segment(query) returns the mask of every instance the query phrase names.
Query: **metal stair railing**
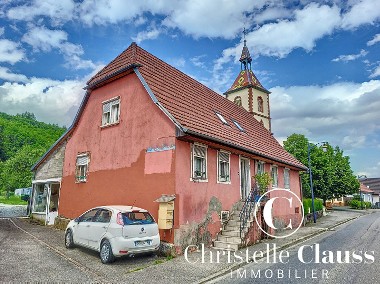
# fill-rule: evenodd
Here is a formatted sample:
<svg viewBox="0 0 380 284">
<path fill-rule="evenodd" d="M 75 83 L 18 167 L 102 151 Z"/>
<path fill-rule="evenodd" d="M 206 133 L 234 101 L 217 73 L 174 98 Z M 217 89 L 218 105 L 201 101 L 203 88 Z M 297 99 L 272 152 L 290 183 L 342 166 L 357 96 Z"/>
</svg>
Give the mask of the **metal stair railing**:
<svg viewBox="0 0 380 284">
<path fill-rule="evenodd" d="M 252 210 L 253 210 L 256 204 L 256 198 L 259 194 L 259 190 L 256 184 L 255 184 L 251 190 L 249 194 L 245 200 L 241 211 L 239 215 L 240 221 L 240 238 L 242 241 L 245 236 L 245 234 L 243 234 L 243 232 L 247 226 L 248 220 L 250 219 Z"/>
</svg>

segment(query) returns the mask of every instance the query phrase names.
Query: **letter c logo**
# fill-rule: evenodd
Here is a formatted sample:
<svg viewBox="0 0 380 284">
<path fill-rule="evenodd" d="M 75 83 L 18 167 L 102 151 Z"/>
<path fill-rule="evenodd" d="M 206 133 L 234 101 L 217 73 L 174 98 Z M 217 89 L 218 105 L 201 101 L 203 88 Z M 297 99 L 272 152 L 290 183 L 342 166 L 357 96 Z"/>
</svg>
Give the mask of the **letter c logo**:
<svg viewBox="0 0 380 284">
<path fill-rule="evenodd" d="M 289 236 L 293 234 L 300 228 L 303 223 L 304 216 L 303 213 L 303 204 L 297 195 L 289 190 L 281 189 L 275 189 L 267 192 L 262 196 L 260 198 L 258 202 L 266 195 L 270 194 L 271 192 L 275 193 L 281 191 L 282 191 L 282 195 L 285 191 L 285 195 L 290 197 L 273 197 L 268 200 L 264 206 L 262 212 L 264 221 L 268 227 L 272 228 L 273 230 L 277 230 L 273 223 L 273 217 L 272 210 L 274 203 L 277 199 L 284 199 L 288 200 L 289 208 L 293 208 L 293 198 L 294 196 L 299 203 L 301 208 L 302 219 L 297 228 L 292 232 L 286 235 L 278 236 L 271 234 L 265 230 L 263 228 L 257 218 L 257 211 L 259 207 L 258 204 L 255 208 L 255 219 L 261 231 L 270 236 L 274 238 L 284 238 Z M 286 228 L 293 229 L 292 220 L 291 218 L 288 223 Z"/>
</svg>

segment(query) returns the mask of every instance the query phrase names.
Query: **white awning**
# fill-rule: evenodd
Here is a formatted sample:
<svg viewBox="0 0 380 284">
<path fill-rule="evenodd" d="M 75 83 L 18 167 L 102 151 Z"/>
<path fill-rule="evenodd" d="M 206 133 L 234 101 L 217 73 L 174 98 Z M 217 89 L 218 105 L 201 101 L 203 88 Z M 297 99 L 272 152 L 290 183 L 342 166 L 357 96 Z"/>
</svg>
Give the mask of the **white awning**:
<svg viewBox="0 0 380 284">
<path fill-rule="evenodd" d="M 61 182 L 61 178 L 50 178 L 52 179 L 40 180 L 34 180 L 33 179 L 32 184 L 47 183 L 59 183 Z"/>
</svg>

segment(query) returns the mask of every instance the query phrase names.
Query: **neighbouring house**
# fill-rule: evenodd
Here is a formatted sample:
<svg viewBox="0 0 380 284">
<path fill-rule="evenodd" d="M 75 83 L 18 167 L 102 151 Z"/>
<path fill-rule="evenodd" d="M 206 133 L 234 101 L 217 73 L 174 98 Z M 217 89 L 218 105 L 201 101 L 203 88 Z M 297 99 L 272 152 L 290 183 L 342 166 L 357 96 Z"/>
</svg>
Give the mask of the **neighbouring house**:
<svg viewBox="0 0 380 284">
<path fill-rule="evenodd" d="M 372 190 L 367 186 L 366 186 L 362 183 L 360 183 L 360 194 L 361 200 L 365 201 L 366 202 L 371 202 L 371 204 L 375 204 L 375 202 L 379 202 L 378 201 L 378 195 L 377 193 L 377 198 L 375 196 L 375 192 Z M 375 200 L 377 199 L 377 201 Z"/>
<path fill-rule="evenodd" d="M 366 178 L 360 178 L 359 181 L 369 189 L 373 191 L 374 191 L 373 196 L 373 203 L 375 204 L 380 202 L 379 198 L 380 192 L 380 178 L 370 178 L 364 177 Z"/>
<path fill-rule="evenodd" d="M 67 131 L 32 168 L 34 172 L 33 189 L 33 215 L 43 219 L 50 224 L 55 216 L 74 218 L 84 211 L 92 207 L 105 204 L 121 204 L 138 206 L 149 210 L 159 223 L 161 239 L 174 245 L 179 253 L 188 245 L 202 242 L 211 243 L 222 228 L 222 212 L 234 212 L 240 201 L 246 199 L 252 187 L 254 173 L 266 171 L 272 175 L 272 188 L 286 188 L 301 198 L 301 188 L 299 172 L 308 169 L 282 148 L 270 131 L 269 92 L 261 85 L 251 69 L 251 58 L 245 43 L 240 61 L 242 65 L 236 81 L 224 96 L 220 95 L 133 43 L 87 82 L 85 96 L 72 125 Z M 288 219 L 301 220 L 302 210 L 278 206 L 273 209 L 273 214 L 279 221 Z"/>
<path fill-rule="evenodd" d="M 345 206 L 347 205 L 347 201 L 350 200 L 350 197 L 347 198 L 346 196 L 343 196 L 339 198 L 335 198 L 327 201 L 326 204 L 327 207 L 336 206 Z"/>
</svg>

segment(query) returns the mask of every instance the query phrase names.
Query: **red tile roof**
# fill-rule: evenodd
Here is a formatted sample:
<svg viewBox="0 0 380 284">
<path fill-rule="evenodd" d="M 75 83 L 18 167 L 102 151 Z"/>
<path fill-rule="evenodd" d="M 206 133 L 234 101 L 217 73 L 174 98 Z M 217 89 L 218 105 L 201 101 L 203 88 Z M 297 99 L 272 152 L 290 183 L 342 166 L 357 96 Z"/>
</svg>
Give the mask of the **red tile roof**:
<svg viewBox="0 0 380 284">
<path fill-rule="evenodd" d="M 375 192 L 362 183 L 360 183 L 360 191 L 366 193 L 373 193 Z"/>
<path fill-rule="evenodd" d="M 128 66 L 140 66 L 138 69 L 159 102 L 180 124 L 188 134 L 202 136 L 214 141 L 222 141 L 228 145 L 261 156 L 302 169 L 307 169 L 304 165 L 287 152 L 283 148 L 265 127 L 244 109 L 203 85 L 194 79 L 178 70 L 133 43 L 129 47 L 88 81 L 88 88 L 92 89 L 107 82 L 114 76 L 120 76 Z M 223 124 L 214 112 L 220 113 L 230 125 Z M 237 121 L 245 131 L 241 133 L 231 120 Z"/>
<path fill-rule="evenodd" d="M 252 70 L 242 70 L 239 74 L 230 88 L 224 93 L 228 93 L 234 90 L 242 88 L 251 86 L 260 90 L 266 93 L 271 93 L 265 89 L 261 84 L 255 75 Z"/>
</svg>

